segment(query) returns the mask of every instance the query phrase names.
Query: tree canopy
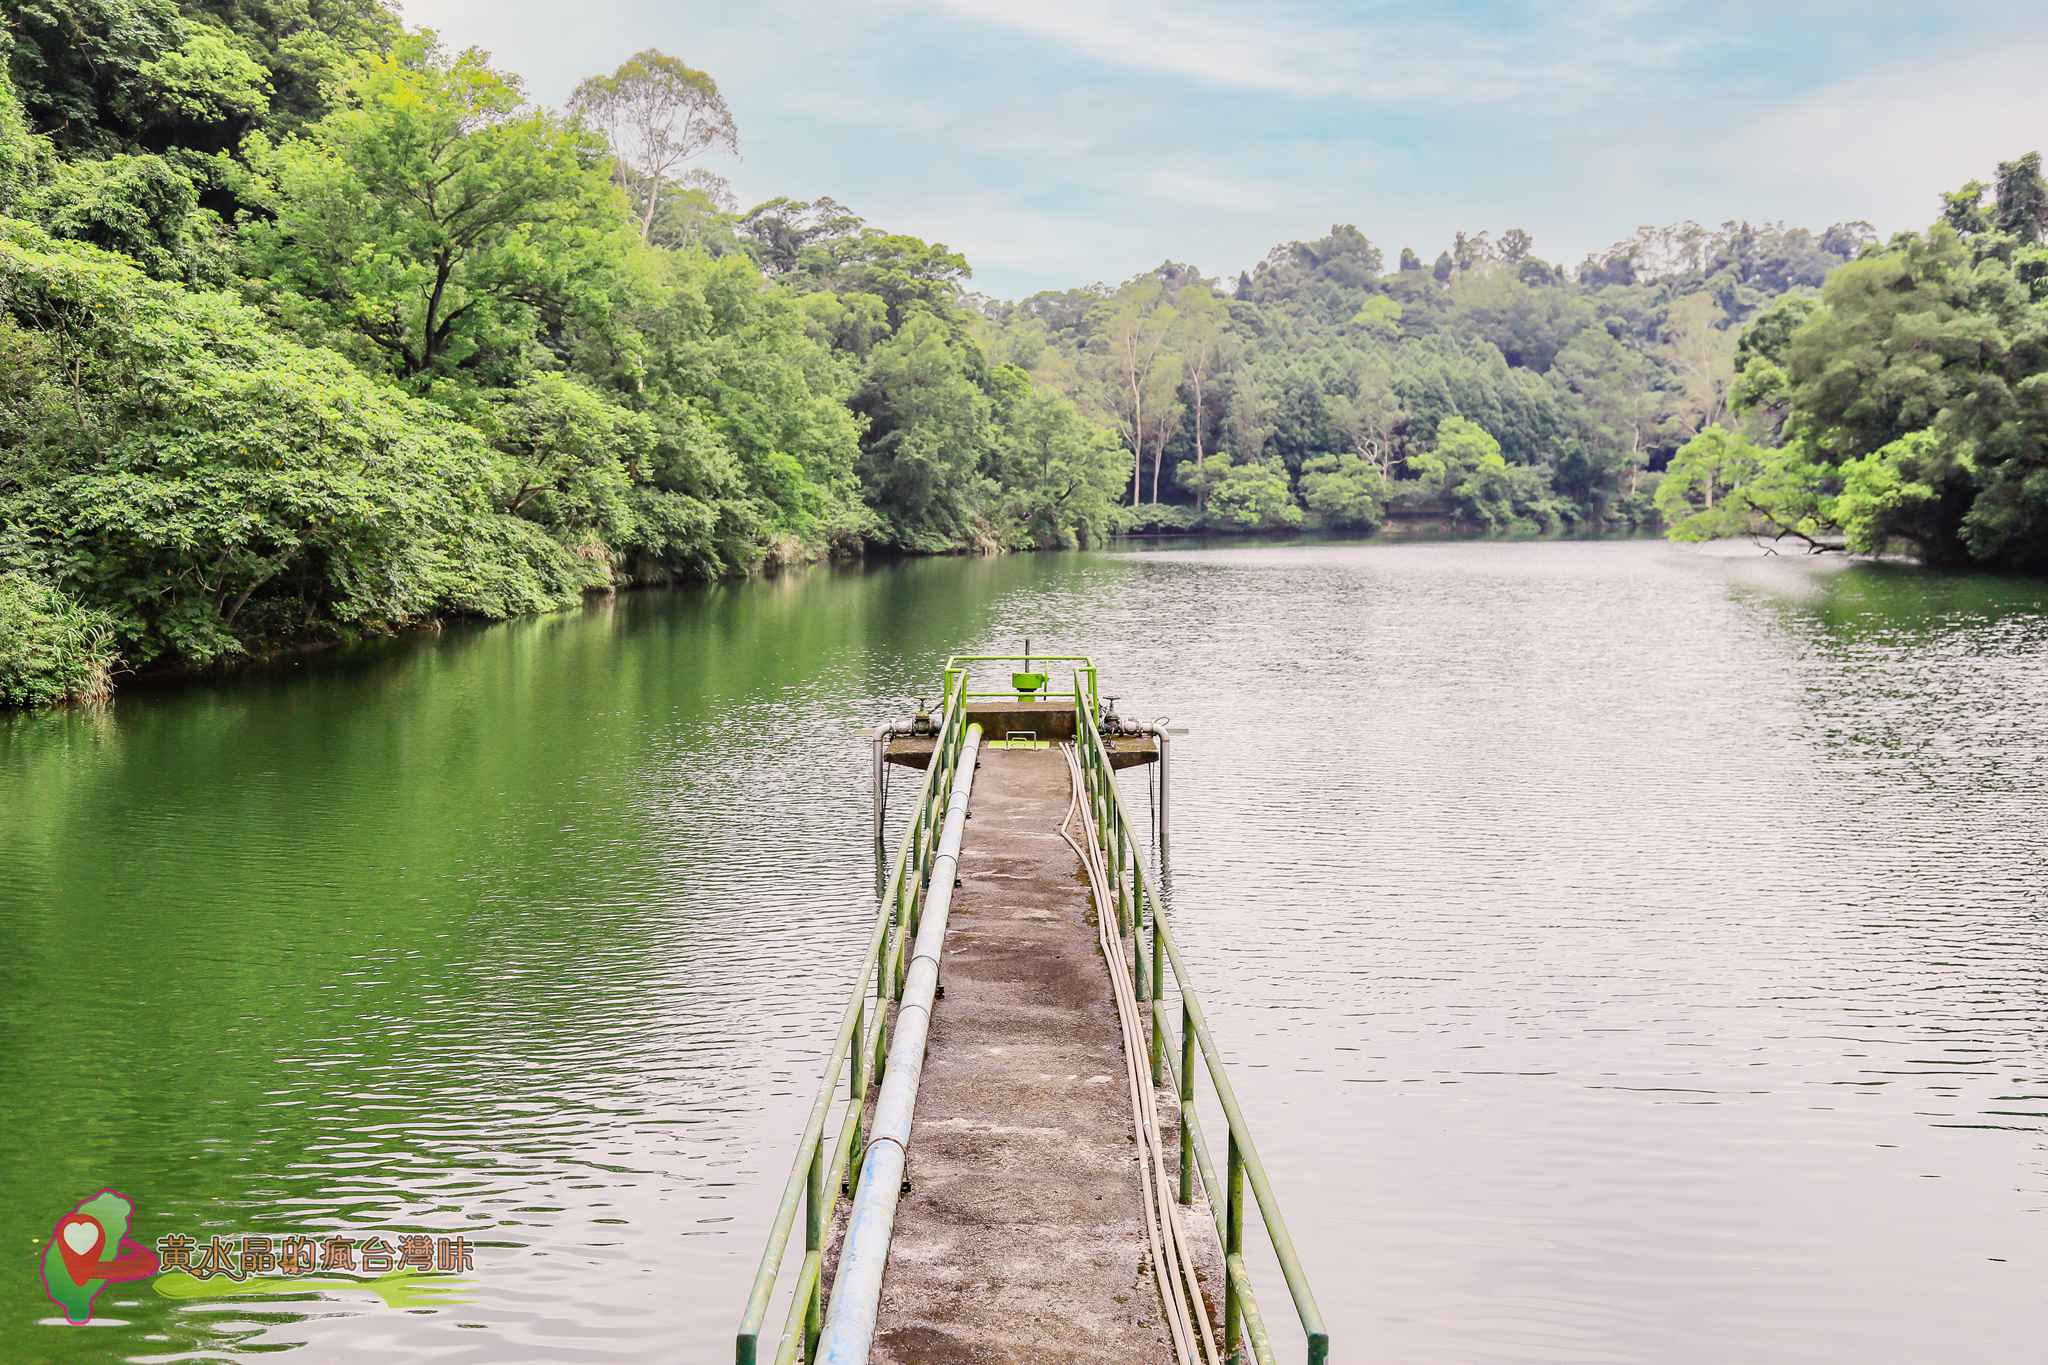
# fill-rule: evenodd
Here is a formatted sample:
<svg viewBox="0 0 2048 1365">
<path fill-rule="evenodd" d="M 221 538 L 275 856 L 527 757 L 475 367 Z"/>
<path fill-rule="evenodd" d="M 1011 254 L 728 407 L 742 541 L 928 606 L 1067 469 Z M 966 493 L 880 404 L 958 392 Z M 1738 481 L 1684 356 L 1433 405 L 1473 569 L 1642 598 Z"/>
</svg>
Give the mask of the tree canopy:
<svg viewBox="0 0 2048 1365">
<path fill-rule="evenodd" d="M 463 614 L 492 617 L 550 609 L 619 585 L 706 578 L 866 550 L 981 552 L 1086 545 L 1131 529 L 1372 531 L 1397 520 L 1507 535 L 1668 526 L 1679 537 L 1746 533 L 2019 569 L 2047 564 L 2048 183 L 2031 153 L 1943 198 L 1938 223 L 1880 246 L 1866 223 L 1649 227 L 1567 271 L 1524 229 L 1458 231 L 1439 251 L 1386 254 L 1353 224 L 1280 246 L 1230 280 L 1169 260 L 1132 278 L 999 301 L 971 293 L 971 264 L 951 246 L 880 226 L 826 196 L 737 205 L 716 160 L 738 151 L 741 121 L 710 74 L 654 49 L 581 82 L 565 111 L 542 108 L 482 51 L 452 51 L 377 0 L 22 0 L 7 11 L 0 65 L 0 702 L 103 696 L 120 669 L 190 667 Z"/>
</svg>

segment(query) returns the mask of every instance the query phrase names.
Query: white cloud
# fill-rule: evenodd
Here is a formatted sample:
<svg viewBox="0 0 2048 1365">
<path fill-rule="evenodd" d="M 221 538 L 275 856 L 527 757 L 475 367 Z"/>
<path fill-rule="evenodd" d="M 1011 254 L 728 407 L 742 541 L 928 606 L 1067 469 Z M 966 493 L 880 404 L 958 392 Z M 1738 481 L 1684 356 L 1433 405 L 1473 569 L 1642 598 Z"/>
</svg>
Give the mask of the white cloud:
<svg viewBox="0 0 2048 1365">
<path fill-rule="evenodd" d="M 921 0 L 927 6 L 956 17 L 1024 33 L 1103 64 L 1223 87 L 1378 104 L 1425 103 L 1485 105 L 1528 95 L 1606 89 L 1630 72 L 1671 66 L 1705 40 L 1663 18 L 1668 0 L 1583 0 L 1544 4 L 1537 24 L 1495 32 L 1448 20 L 1346 22 L 1327 17 L 1312 18 L 1270 4 L 1227 11 L 1145 0 Z M 1647 36 L 1633 30 L 1642 24 L 1654 28 Z"/>
<path fill-rule="evenodd" d="M 2043 146 L 2048 139 L 2048 45 L 2036 39 L 1934 61 L 1873 70 L 1819 88 L 1743 122 L 1714 148 L 1709 173 L 1792 216 L 1818 223 L 1862 216 L 1876 223 L 1881 232 L 1924 226 L 1938 216 L 1938 194 L 1974 176 L 1988 180 L 1997 162 Z"/>
<path fill-rule="evenodd" d="M 880 99 L 843 95 L 821 90 L 794 90 L 780 102 L 786 111 L 815 117 L 834 124 L 924 134 L 941 132 L 953 124 L 954 118 L 944 111 L 920 101 L 894 98 Z"/>
</svg>

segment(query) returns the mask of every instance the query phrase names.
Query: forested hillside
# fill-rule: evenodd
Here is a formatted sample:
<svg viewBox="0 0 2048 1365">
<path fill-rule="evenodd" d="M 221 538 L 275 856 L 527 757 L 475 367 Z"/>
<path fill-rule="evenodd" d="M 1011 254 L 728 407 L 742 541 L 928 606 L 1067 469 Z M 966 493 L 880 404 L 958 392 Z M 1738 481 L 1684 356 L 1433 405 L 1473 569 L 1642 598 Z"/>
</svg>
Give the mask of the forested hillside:
<svg viewBox="0 0 2048 1365">
<path fill-rule="evenodd" d="M 120 670 L 197 666 L 460 615 L 495 618 L 550 609 L 620 585 L 716 577 L 835 554 L 1057 548 L 1142 529 L 1376 528 L 1394 517 L 1497 533 L 1650 528 L 1662 513 L 1687 535 L 1759 531 L 1871 548 L 1907 542 L 1932 559 L 2037 564 L 2044 537 L 2038 424 L 2042 202 L 2037 160 L 1953 196 L 1944 224 L 1879 251 L 1867 224 L 1652 228 L 1572 268 L 1545 260 L 1524 231 L 1462 234 L 1432 258 L 1404 246 L 1391 261 L 1355 226 L 1280 247 L 1232 281 L 1169 262 L 1132 280 L 1001 301 L 972 294 L 969 262 L 947 246 L 875 227 L 832 199 L 778 198 L 742 211 L 713 168 L 745 132 L 711 75 L 652 50 L 583 82 L 563 110 L 540 108 L 487 57 L 405 29 L 382 0 L 22 0 L 0 37 L 0 704 L 105 695 Z"/>
<path fill-rule="evenodd" d="M 1680 444 L 1727 413 L 1738 336 L 1751 318 L 1787 291 L 1809 291 L 1873 240 L 1867 223 L 1841 224 L 1823 231 L 1733 222 L 1711 232 L 1692 223 L 1641 232 L 1571 270 L 1542 259 L 1525 231 L 1462 233 L 1430 263 L 1405 246 L 1393 263 L 1358 228 L 1340 224 L 1318 241 L 1283 244 L 1227 288 L 1173 263 L 1123 285 L 1040 294 L 1014 304 L 981 300 L 984 341 L 992 355 L 1030 371 L 1044 386 L 1068 393 L 1120 431 L 1129 466 L 1125 480 L 1137 525 L 1278 528 L 1310 523 L 1369 530 L 1395 515 L 1421 516 L 1484 530 L 1626 529 L 1654 524 L 1653 474 Z"/>
</svg>

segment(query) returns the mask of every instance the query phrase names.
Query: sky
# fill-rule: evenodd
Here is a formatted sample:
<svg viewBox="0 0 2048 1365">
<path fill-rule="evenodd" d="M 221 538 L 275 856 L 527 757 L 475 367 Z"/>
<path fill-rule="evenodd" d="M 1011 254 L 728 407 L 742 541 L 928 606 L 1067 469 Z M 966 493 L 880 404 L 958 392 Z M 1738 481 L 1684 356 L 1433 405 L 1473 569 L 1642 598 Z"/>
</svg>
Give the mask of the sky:
<svg viewBox="0 0 2048 1365">
<path fill-rule="evenodd" d="M 757 0 L 743 5 L 644 0 L 403 0 L 407 22 L 435 28 L 451 47 L 482 46 L 541 103 L 560 107 L 577 81 L 653 46 L 713 75 L 740 126 L 741 153 L 699 162 L 727 177 L 743 206 L 777 195 L 833 197 L 877 226 L 942 242 L 968 256 L 977 290 L 1002 297 L 1128 278 L 1171 258 L 1227 280 L 1282 244 L 1352 222 L 1393 258 L 1406 245 L 1432 260 L 1457 231 L 1529 230 L 1541 257 L 1570 264 L 1650 223 L 1778 220 L 1815 227 L 1864 218 L 1884 234 L 1933 220 L 1941 193 L 2048 139 L 2048 5 L 1767 0 L 1440 0 L 1436 3 L 1169 3 L 1159 0 Z"/>
</svg>

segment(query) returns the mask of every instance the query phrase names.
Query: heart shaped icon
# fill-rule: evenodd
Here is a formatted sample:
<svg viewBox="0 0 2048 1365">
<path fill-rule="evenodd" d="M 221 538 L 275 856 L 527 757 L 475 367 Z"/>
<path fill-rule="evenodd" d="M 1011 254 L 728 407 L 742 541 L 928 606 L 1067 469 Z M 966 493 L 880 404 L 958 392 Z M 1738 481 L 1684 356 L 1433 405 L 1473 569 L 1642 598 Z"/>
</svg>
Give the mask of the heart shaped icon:
<svg viewBox="0 0 2048 1365">
<path fill-rule="evenodd" d="M 89 1253 L 99 1245 L 102 1237 L 102 1231 L 97 1221 L 88 1217 L 77 1217 L 66 1221 L 61 1231 L 62 1241 L 75 1253 L 81 1255 Z"/>
</svg>

